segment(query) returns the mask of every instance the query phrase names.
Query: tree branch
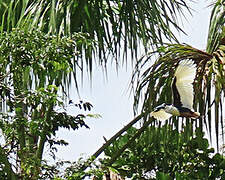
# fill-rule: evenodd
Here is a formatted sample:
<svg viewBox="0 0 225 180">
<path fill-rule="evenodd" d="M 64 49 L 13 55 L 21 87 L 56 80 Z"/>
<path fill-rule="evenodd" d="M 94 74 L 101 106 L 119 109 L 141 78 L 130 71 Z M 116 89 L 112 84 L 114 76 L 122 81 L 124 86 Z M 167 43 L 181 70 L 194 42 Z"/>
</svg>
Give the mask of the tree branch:
<svg viewBox="0 0 225 180">
<path fill-rule="evenodd" d="M 82 169 L 83 171 L 90 166 L 91 162 L 93 162 L 107 147 L 114 141 L 123 133 L 129 129 L 129 128 L 146 115 L 146 113 L 141 113 L 140 115 L 133 119 L 133 120 L 120 130 L 112 137 L 97 150 L 92 156 L 92 161 L 88 164 L 86 164 L 85 167 L 84 165 Z"/>
<path fill-rule="evenodd" d="M 144 116 L 144 113 L 141 114 L 135 118 L 129 123 L 119 131 L 105 143 L 92 155 L 93 157 L 97 158 L 105 149 L 106 148 L 114 141 L 123 133 L 127 130 L 139 120 Z"/>
<path fill-rule="evenodd" d="M 47 137 L 48 128 L 46 123 L 45 126 L 44 125 L 43 130 L 40 136 L 40 139 L 36 155 L 39 160 L 42 160 L 43 150 L 44 152 L 44 146 L 47 139 L 46 135 Z M 52 110 L 53 112 L 53 106 L 55 105 L 51 104 L 46 114 L 46 116 L 45 121 L 48 122 L 50 121 Z"/>
</svg>

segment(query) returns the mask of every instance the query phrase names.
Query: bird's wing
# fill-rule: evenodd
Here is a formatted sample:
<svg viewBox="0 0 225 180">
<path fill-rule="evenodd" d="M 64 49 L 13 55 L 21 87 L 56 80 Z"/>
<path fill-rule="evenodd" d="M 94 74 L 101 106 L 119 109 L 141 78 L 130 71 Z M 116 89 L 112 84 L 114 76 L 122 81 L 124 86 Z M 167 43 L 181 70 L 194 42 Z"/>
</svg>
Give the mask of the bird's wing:
<svg viewBox="0 0 225 180">
<path fill-rule="evenodd" d="M 187 108 L 192 109 L 193 105 L 194 92 L 193 91 L 193 83 L 196 73 L 196 67 L 192 60 L 184 60 L 180 62 L 176 70 L 174 79 L 172 83 L 172 87 L 174 104 L 176 106 L 182 106 Z"/>
<path fill-rule="evenodd" d="M 153 117 L 158 120 L 163 121 L 169 119 L 172 115 L 164 111 L 164 109 L 160 109 L 159 111 L 154 111 L 150 113 L 150 116 Z"/>
</svg>

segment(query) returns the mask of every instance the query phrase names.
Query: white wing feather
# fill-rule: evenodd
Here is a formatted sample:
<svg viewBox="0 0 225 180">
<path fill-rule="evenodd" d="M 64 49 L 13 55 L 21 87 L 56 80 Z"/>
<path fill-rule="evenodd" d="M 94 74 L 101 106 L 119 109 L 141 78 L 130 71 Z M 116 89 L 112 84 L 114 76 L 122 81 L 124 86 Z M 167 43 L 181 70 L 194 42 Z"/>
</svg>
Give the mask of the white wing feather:
<svg viewBox="0 0 225 180">
<path fill-rule="evenodd" d="M 176 86 L 179 93 L 181 102 L 183 106 L 188 108 L 191 109 L 193 108 L 193 99 L 194 97 L 193 86 L 192 82 L 193 83 L 196 73 L 196 67 L 191 60 L 185 60 L 181 61 L 177 68 L 175 73 L 176 81 Z"/>
<path fill-rule="evenodd" d="M 173 115 L 166 112 L 162 109 L 161 110 L 154 112 L 154 111 L 150 113 L 150 116 L 153 117 L 158 120 L 163 121 L 168 119 Z"/>
</svg>

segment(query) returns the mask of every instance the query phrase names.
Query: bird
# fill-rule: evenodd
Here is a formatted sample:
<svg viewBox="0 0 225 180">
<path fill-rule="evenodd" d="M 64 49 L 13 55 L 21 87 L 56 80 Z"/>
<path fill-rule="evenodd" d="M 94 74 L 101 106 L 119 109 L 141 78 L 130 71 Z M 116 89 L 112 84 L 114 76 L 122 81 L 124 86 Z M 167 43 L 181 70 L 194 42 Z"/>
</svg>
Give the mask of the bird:
<svg viewBox="0 0 225 180">
<path fill-rule="evenodd" d="M 170 104 L 164 103 L 158 106 L 150 113 L 150 117 L 154 117 L 156 119 L 161 121 L 166 120 L 173 116 L 186 117 L 195 119 L 200 117 L 200 113 L 194 111 L 193 106 L 194 93 L 193 84 L 196 74 L 196 70 L 197 68 L 193 61 L 189 59 L 185 59 L 180 61 L 176 69 L 171 85 L 173 101 L 173 104 Z"/>
</svg>

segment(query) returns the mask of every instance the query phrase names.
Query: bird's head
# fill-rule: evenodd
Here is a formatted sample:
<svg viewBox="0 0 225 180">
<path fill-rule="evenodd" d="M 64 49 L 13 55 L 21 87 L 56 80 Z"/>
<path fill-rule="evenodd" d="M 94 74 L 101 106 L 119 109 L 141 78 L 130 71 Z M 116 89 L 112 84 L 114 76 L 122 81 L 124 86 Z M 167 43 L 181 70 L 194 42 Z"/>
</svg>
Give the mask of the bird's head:
<svg viewBox="0 0 225 180">
<path fill-rule="evenodd" d="M 170 108 L 171 105 L 164 103 L 158 106 L 154 109 L 154 112 L 157 112 L 161 110 L 162 109 L 166 111 L 166 110 Z"/>
<path fill-rule="evenodd" d="M 168 119 L 173 115 L 170 113 L 171 105 L 164 103 L 160 105 L 155 108 L 154 111 L 153 110 L 150 114 L 150 117 L 154 117 L 156 119 L 161 121 L 164 120 Z"/>
</svg>

